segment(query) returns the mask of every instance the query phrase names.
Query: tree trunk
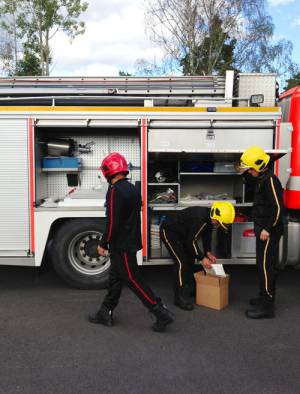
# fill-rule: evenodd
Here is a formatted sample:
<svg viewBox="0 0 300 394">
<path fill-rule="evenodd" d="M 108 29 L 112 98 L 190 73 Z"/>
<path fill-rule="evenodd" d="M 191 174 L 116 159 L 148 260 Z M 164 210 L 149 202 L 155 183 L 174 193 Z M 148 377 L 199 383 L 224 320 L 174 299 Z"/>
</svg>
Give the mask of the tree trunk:
<svg viewBox="0 0 300 394">
<path fill-rule="evenodd" d="M 49 40 L 49 30 L 47 30 L 46 33 L 44 48 L 45 50 L 45 71 L 46 71 L 45 75 L 48 76 L 49 76 L 49 69 L 50 57 Z"/>
</svg>

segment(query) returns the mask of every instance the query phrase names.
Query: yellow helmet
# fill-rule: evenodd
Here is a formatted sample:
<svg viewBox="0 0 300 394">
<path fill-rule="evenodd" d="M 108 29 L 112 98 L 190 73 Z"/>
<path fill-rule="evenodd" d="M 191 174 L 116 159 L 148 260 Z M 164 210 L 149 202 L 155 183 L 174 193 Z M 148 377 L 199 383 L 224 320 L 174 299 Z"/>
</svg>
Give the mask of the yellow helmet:
<svg viewBox="0 0 300 394">
<path fill-rule="evenodd" d="M 215 201 L 212 205 L 210 212 L 210 218 L 219 222 L 222 227 L 227 230 L 226 224 L 227 225 L 231 224 L 234 222 L 235 216 L 235 209 L 232 203 L 231 203 L 227 201 Z"/>
<path fill-rule="evenodd" d="M 256 171 L 260 172 L 265 169 L 270 160 L 270 156 L 267 154 L 265 152 L 261 147 L 256 146 L 252 146 L 252 147 L 247 148 L 242 155 L 240 159 L 240 168 L 245 170 L 251 168 L 255 169 Z"/>
</svg>

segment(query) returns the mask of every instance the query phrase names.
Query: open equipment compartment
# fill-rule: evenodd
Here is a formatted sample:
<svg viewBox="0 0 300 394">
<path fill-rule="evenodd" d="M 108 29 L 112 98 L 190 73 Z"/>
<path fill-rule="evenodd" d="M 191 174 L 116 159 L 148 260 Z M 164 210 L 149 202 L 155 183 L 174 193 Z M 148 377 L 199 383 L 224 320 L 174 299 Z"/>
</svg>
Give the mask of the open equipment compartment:
<svg viewBox="0 0 300 394">
<path fill-rule="evenodd" d="M 150 121 L 148 139 L 149 160 L 148 169 L 149 174 L 155 173 L 158 162 L 164 170 L 173 162 L 173 178 L 177 181 L 171 184 L 148 183 L 148 193 L 155 188 L 173 186 L 177 194 L 175 201 L 148 201 L 149 210 L 148 215 L 150 236 L 148 237 L 150 244 L 148 251 L 150 259 L 165 260 L 170 258 L 163 245 L 158 243 L 157 238 L 158 227 L 163 217 L 171 215 L 178 210 L 191 206 L 197 206 L 210 207 L 213 201 L 222 199 L 230 201 L 235 205 L 237 216 L 236 221 L 228 233 L 224 234 L 219 230 L 212 232 L 212 249 L 222 263 L 249 263 L 254 261 L 255 255 L 255 241 L 251 219 L 251 213 L 253 202 L 251 193 L 245 185 L 242 175 L 236 171 L 235 166 L 244 150 L 256 142 L 270 154 L 273 162 L 287 152 L 275 148 L 278 112 L 264 113 L 258 111 L 255 117 L 248 114 L 256 109 L 240 109 L 235 111 L 220 110 L 215 112 L 203 111 L 199 113 L 197 119 L 170 121 Z M 176 167 L 179 172 L 174 175 Z"/>
<path fill-rule="evenodd" d="M 53 124 L 50 119 L 48 122 L 44 120 L 36 122 L 35 131 L 35 149 L 36 205 L 39 206 L 47 199 L 62 200 L 74 189 L 79 189 L 85 192 L 85 198 L 82 199 L 82 207 L 86 203 L 89 198 L 89 191 L 95 189 L 99 191 L 102 185 L 103 192 L 100 197 L 104 198 L 107 188 L 107 184 L 99 169 L 102 159 L 109 153 L 113 151 L 118 151 L 126 157 L 130 170 L 129 178 L 132 183 L 140 182 L 141 177 L 140 164 L 141 160 L 140 155 L 140 130 L 136 124 L 131 127 L 123 126 L 116 122 L 115 126 L 112 121 L 110 127 L 93 124 L 91 121 L 80 126 L 70 123 L 70 126 L 65 122 Z M 52 156 L 48 155 L 46 143 L 61 144 L 61 155 Z M 46 168 L 42 161 L 46 159 L 52 160 L 56 163 L 63 163 L 61 168 Z M 80 165 L 76 168 L 65 168 L 64 162 L 68 164 L 72 161 L 79 161 Z M 69 140 L 71 145 L 75 143 L 75 147 L 68 153 L 65 147 Z M 79 152 L 78 146 L 90 146 L 90 151 Z M 76 177 L 78 177 L 78 183 L 76 186 Z M 75 206 L 80 208 L 80 202 Z M 92 142 L 92 145 L 85 145 Z M 91 191 L 91 199 L 93 195 Z M 55 209 L 55 205 L 51 208 Z"/>
</svg>

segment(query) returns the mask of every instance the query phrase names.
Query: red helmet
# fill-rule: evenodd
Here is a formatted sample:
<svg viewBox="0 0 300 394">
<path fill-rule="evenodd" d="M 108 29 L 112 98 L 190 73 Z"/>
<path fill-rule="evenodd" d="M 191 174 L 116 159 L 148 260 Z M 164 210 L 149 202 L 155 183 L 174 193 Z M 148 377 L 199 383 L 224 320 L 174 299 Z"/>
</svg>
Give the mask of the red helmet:
<svg viewBox="0 0 300 394">
<path fill-rule="evenodd" d="M 125 158 L 120 154 L 116 152 L 113 152 L 104 158 L 100 167 L 101 170 L 105 178 L 108 180 L 115 175 L 119 173 L 123 173 L 126 175 L 129 173 L 127 163 Z"/>
</svg>

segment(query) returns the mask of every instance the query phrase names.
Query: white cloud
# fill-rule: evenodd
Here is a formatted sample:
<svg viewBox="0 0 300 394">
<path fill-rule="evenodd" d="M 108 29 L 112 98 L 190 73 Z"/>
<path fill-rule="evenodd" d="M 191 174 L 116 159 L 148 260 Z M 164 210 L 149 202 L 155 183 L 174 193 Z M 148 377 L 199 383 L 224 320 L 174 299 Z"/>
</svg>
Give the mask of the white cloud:
<svg viewBox="0 0 300 394">
<path fill-rule="evenodd" d="M 269 4 L 272 6 L 285 5 L 293 2 L 296 0 L 268 0 Z"/>
<path fill-rule="evenodd" d="M 86 30 L 85 34 L 76 38 L 72 44 L 67 36 L 60 32 L 54 38 L 51 43 L 53 50 L 53 65 L 51 75 L 117 75 L 119 70 L 129 71 L 133 72 L 135 61 L 139 58 L 143 58 L 151 62 L 155 60 L 160 60 L 162 56 L 162 51 L 154 46 L 146 36 L 144 20 L 144 14 L 140 0 L 128 0 L 125 2 L 121 0 L 100 1 L 94 0 L 90 0 L 90 6 L 84 17 L 86 25 Z"/>
<path fill-rule="evenodd" d="M 299 26 L 300 26 L 300 17 L 296 18 L 294 21 L 294 25 Z"/>
</svg>

